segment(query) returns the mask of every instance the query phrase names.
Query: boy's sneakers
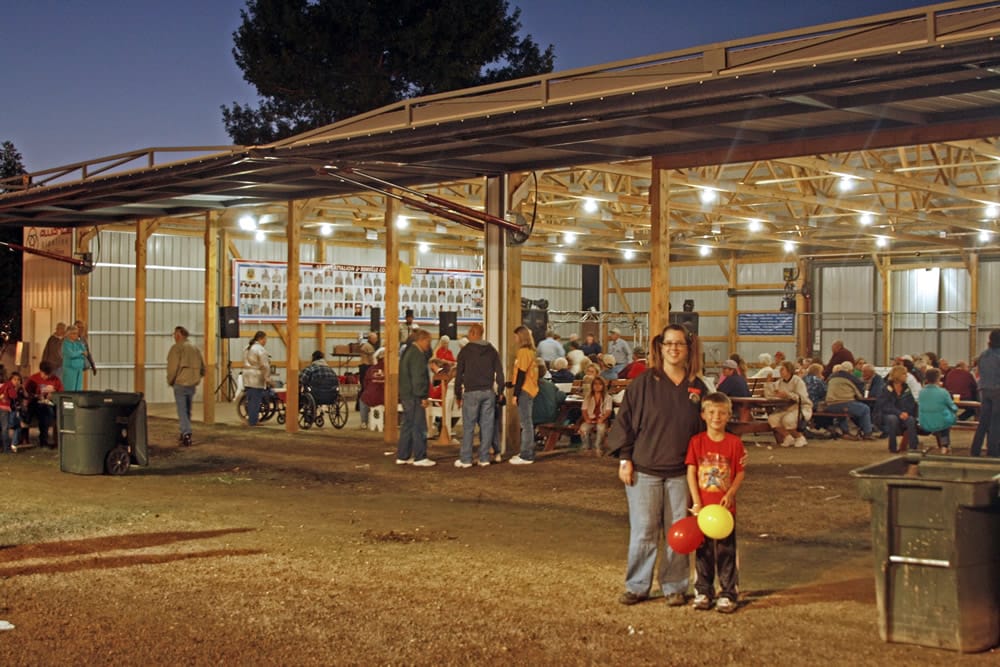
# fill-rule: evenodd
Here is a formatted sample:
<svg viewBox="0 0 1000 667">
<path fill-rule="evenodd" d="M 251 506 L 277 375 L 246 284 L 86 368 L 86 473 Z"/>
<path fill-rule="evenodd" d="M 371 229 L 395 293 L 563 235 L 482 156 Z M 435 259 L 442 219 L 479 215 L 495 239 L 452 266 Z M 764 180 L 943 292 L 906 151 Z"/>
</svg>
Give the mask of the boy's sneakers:
<svg viewBox="0 0 1000 667">
<path fill-rule="evenodd" d="M 731 613 L 735 612 L 737 608 L 737 604 L 733 601 L 726 597 L 720 597 L 716 602 L 715 609 L 721 613 Z"/>
<path fill-rule="evenodd" d="M 456 459 L 453 465 L 457 468 L 471 468 L 473 464 L 469 463 L 465 463 L 460 460 L 461 459 Z"/>
<path fill-rule="evenodd" d="M 436 465 L 436 461 L 432 460 L 428 458 L 424 458 L 419 460 L 413 461 L 412 465 L 418 467 L 430 467 Z"/>
<path fill-rule="evenodd" d="M 516 465 L 528 465 L 533 463 L 533 460 L 527 460 L 522 458 L 517 454 L 507 461 L 511 464 Z"/>
<path fill-rule="evenodd" d="M 693 608 L 697 610 L 708 610 L 712 607 L 710 598 L 706 595 L 698 593 L 700 594 L 696 594 L 692 604 Z"/>
</svg>

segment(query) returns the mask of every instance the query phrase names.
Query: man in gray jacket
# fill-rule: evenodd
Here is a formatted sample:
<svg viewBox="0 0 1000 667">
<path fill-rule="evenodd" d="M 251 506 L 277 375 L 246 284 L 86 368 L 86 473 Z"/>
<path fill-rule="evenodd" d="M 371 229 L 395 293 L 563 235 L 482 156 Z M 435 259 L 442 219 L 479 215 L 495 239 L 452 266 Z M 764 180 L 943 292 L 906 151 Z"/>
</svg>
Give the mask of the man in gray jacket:
<svg viewBox="0 0 1000 667">
<path fill-rule="evenodd" d="M 455 466 L 461 468 L 471 467 L 475 426 L 480 425 L 480 448 L 478 460 L 480 466 L 488 466 L 490 462 L 490 446 L 494 439 L 496 395 L 504 384 L 504 374 L 499 354 L 495 347 L 483 339 L 484 327 L 477 323 L 470 326 L 467 336 L 469 343 L 458 354 L 455 384 L 455 402 L 462 410 L 463 434 L 459 460 L 455 461 Z"/>
<path fill-rule="evenodd" d="M 179 443 L 183 446 L 190 446 L 192 442 L 192 434 L 191 413 L 193 400 L 197 387 L 205 373 L 205 367 L 202 354 L 189 340 L 189 332 L 184 326 L 176 326 L 173 333 L 174 344 L 168 352 L 167 367 L 167 382 L 173 389 L 179 421 Z"/>
</svg>

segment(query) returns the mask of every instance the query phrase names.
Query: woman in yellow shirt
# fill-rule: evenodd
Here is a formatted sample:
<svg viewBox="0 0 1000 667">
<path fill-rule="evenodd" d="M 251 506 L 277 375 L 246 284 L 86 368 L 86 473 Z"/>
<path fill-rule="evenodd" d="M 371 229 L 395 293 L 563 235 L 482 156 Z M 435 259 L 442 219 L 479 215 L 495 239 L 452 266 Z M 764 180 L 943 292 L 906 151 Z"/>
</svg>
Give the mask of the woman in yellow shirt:
<svg viewBox="0 0 1000 667">
<path fill-rule="evenodd" d="M 520 424 L 521 445 L 519 454 L 509 459 L 509 463 L 516 465 L 526 465 L 534 462 L 535 454 L 535 446 L 532 416 L 533 401 L 539 390 L 535 343 L 530 329 L 523 325 L 516 328 L 514 333 L 518 348 L 511 376 L 513 380 L 513 402 L 517 407 Z"/>
</svg>

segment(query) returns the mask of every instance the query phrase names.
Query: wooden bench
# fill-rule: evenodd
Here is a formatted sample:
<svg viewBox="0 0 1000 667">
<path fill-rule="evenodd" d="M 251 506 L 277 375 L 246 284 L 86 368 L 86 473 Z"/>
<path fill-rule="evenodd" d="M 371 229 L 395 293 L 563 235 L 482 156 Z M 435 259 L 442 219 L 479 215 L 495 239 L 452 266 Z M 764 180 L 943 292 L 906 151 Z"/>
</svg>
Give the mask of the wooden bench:
<svg viewBox="0 0 1000 667">
<path fill-rule="evenodd" d="M 562 424 L 554 422 L 553 423 L 539 424 L 535 425 L 536 434 L 543 439 L 543 451 L 550 451 L 554 450 L 558 442 L 563 435 L 570 436 L 577 434 L 577 424 Z"/>
</svg>

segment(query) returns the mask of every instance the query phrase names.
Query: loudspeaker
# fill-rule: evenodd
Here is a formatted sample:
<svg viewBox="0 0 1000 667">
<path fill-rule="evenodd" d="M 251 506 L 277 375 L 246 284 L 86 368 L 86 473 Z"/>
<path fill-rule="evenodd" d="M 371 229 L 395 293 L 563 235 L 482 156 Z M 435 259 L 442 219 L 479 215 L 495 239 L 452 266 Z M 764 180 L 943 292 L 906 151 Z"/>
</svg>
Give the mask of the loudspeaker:
<svg viewBox="0 0 1000 667">
<path fill-rule="evenodd" d="M 457 340 L 457 311 L 441 311 L 439 314 L 439 337 L 446 335 L 452 340 Z"/>
<path fill-rule="evenodd" d="M 537 346 L 537 343 L 544 339 L 548 326 L 548 314 L 547 310 L 531 309 L 522 309 L 522 324 L 530 329 Z"/>
<path fill-rule="evenodd" d="M 370 311 L 370 331 L 378 334 L 380 333 L 381 311 L 381 307 L 373 307 Z"/>
<path fill-rule="evenodd" d="M 676 324 L 684 326 L 686 328 L 692 333 L 697 335 L 699 332 L 699 314 L 695 312 L 672 312 L 669 316 L 669 320 L 670 324 Z"/>
<path fill-rule="evenodd" d="M 219 308 L 219 334 L 222 339 L 240 338 L 240 328 L 238 307 L 234 306 L 223 306 Z"/>
<path fill-rule="evenodd" d="M 600 279 L 600 266 L 583 264 L 581 267 L 581 310 L 587 311 L 593 308 L 597 310 L 601 310 L 600 297 L 601 288 Z"/>
</svg>

